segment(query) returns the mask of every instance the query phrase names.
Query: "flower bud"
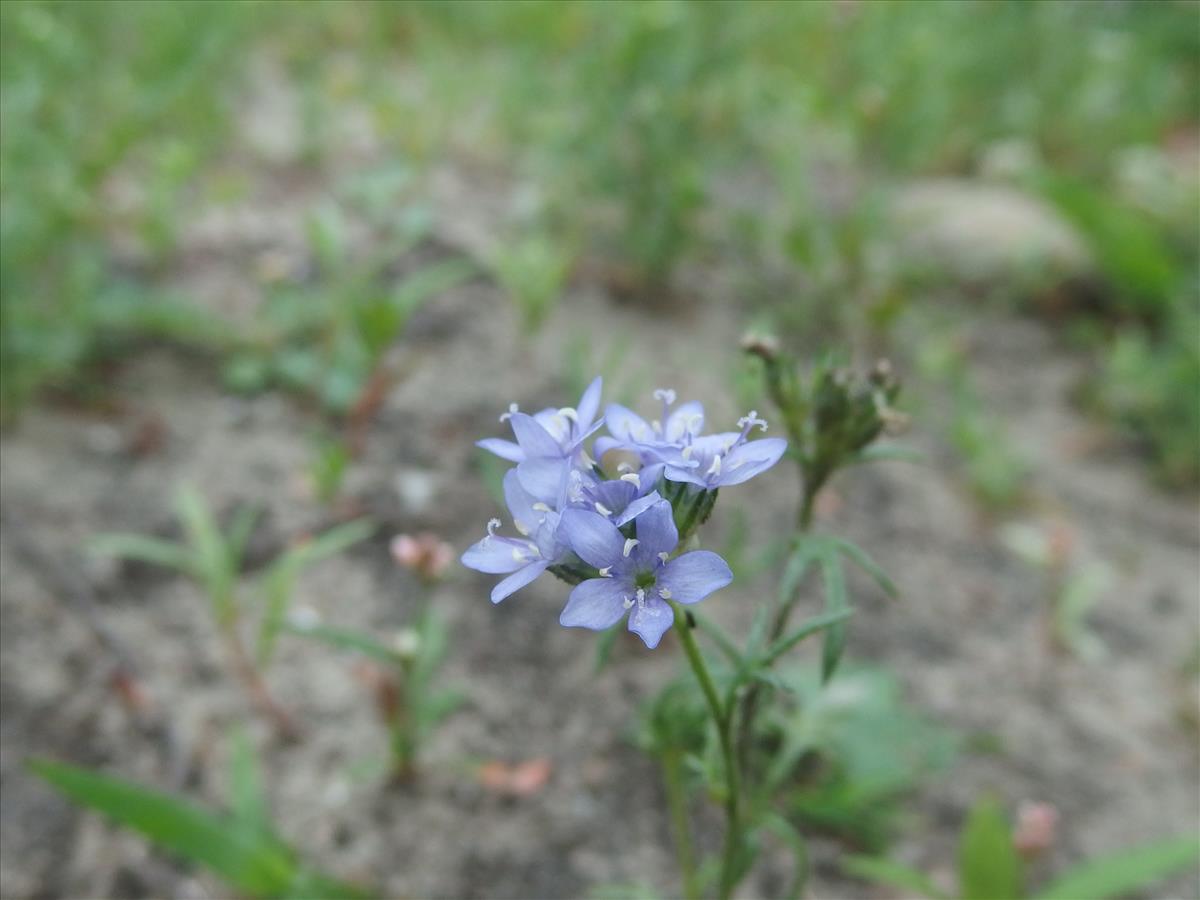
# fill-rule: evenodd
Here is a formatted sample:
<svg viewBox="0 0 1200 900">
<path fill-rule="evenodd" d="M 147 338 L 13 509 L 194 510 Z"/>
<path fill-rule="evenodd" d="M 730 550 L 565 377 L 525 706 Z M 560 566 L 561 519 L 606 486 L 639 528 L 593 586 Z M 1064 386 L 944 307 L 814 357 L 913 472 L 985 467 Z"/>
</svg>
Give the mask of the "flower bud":
<svg viewBox="0 0 1200 900">
<path fill-rule="evenodd" d="M 454 552 L 452 547 L 434 534 L 426 532 L 413 536 L 405 534 L 397 535 L 391 543 L 390 548 L 394 560 L 400 565 L 416 573 L 424 582 L 434 582 L 442 577 L 453 558 Z"/>
</svg>

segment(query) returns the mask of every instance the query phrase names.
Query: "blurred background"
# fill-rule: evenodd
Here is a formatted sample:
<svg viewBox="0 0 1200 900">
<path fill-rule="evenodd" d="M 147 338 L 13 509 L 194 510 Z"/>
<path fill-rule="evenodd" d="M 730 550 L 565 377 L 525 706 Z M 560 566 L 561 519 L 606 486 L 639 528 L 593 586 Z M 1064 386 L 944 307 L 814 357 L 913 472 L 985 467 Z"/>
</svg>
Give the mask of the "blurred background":
<svg viewBox="0 0 1200 900">
<path fill-rule="evenodd" d="M 915 463 L 891 462 L 837 479 L 818 512 L 818 527 L 853 536 L 895 577 L 902 599 L 888 602 L 858 582 L 850 649 L 860 704 L 818 724 L 828 762 L 795 813 L 816 836 L 814 896 L 894 896 L 837 868 L 846 847 L 888 852 L 933 872 L 952 866 L 959 825 L 976 798 L 989 792 L 1014 814 L 1032 804 L 1054 809 L 1058 832 L 1029 864 L 1034 873 L 1200 825 L 1196 679 L 1200 665 L 1200 6 L 1192 2 L 419 3 L 6 2 L 0 6 L 0 340 L 3 543 L 0 871 L 6 896 L 221 896 L 219 883 L 147 850 L 142 842 L 70 807 L 22 769 L 26 757 L 49 755 L 220 804 L 229 729 L 250 718 L 244 696 L 226 679 L 201 590 L 171 571 L 88 552 L 100 534 L 181 535 L 174 496 L 189 484 L 222 523 L 248 505 L 261 513 L 236 580 L 252 595 L 256 566 L 305 537 L 365 516 L 375 535 L 304 573 L 289 604 L 379 635 L 395 633 L 418 602 L 435 602 L 450 622 L 445 674 L 468 698 L 433 739 L 438 763 L 416 790 L 384 790 L 368 759 L 382 740 L 363 668 L 343 652 L 285 637 L 265 679 L 306 735 L 287 744 L 250 725 L 279 829 L 325 866 L 393 895 L 566 897 L 614 882 L 672 890 L 676 878 L 655 770 L 631 745 L 626 722 L 673 670 L 675 647 L 651 655 L 621 640 L 605 673 L 593 675 L 590 636 L 556 627 L 562 586 L 540 584 L 493 610 L 486 580 L 452 566 L 430 587 L 388 555 L 392 535 L 430 531 L 461 553 L 495 512 L 498 471 L 474 449 L 507 407 L 565 406 L 598 373 L 609 398 L 647 410 L 656 386 L 704 400 L 715 423 L 767 406 L 757 370 L 738 351 L 743 332 L 771 333 L 805 360 L 834 350 L 862 365 L 887 356 L 900 376 Z M 796 476 L 781 467 L 723 505 L 711 532 L 740 577 L 712 613 L 736 630 L 778 573 L 768 547 L 791 521 Z M 530 790 L 478 774 L 545 760 Z M 1162 895 L 1198 896 L 1196 871 Z M 780 892 L 769 865 L 752 896 Z"/>
</svg>

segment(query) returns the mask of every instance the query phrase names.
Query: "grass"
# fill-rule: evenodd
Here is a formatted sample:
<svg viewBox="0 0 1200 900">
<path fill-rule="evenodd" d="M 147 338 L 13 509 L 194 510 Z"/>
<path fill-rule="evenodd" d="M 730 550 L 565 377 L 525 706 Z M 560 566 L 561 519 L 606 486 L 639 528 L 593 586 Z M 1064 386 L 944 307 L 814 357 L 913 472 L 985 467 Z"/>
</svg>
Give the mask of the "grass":
<svg viewBox="0 0 1200 900">
<path fill-rule="evenodd" d="M 562 291 L 569 258 L 618 295 L 649 303 L 676 290 L 682 271 L 725 265 L 752 307 L 806 338 L 887 341 L 891 321 L 930 284 L 907 279 L 883 212 L 892 186 L 912 176 L 977 174 L 998 145 L 1023 147 L 1022 186 L 1046 198 L 1078 229 L 1100 263 L 1101 301 L 1071 310 L 1086 327 L 1101 376 L 1091 406 L 1133 434 L 1171 484 L 1200 479 L 1182 451 L 1196 442 L 1196 417 L 1179 414 L 1198 388 L 1196 341 L 1177 340 L 1196 331 L 1197 205 L 1172 156 L 1200 110 L 1200 42 L 1193 9 L 1184 4 L 980 3 L 656 3 L 386 4 L 82 3 L 17 0 L 3 5 L 0 249 L 2 413 L 10 421 L 41 389 L 86 387 L 94 360 L 112 355 L 129 338 L 171 339 L 234 354 L 229 371 L 254 390 L 288 382 L 297 363 L 294 339 L 271 340 L 247 353 L 167 285 L 180 234 L 217 164 L 237 166 L 233 114 L 252 82 L 248 62 L 266 60 L 282 73 L 298 109 L 297 165 L 316 177 L 348 152 L 339 115 L 360 111 L 390 163 L 420 171 L 447 158 L 493 168 L 531 189 L 519 236 L 484 261 L 530 326 L 543 320 Z M 322 284 L 298 287 L 321 335 L 363 334 L 342 306 L 387 310 L 373 301 L 343 297 L 370 282 L 374 261 L 343 251 L 335 265 L 323 265 Z M 372 339 L 359 362 L 328 362 L 300 386 L 332 410 L 345 409 L 381 352 Z M 400 212 L 383 208 L 363 213 L 385 234 Z M 275 295 L 265 307 L 266 322 L 291 301 Z M 366 324 L 388 344 L 400 329 Z"/>
</svg>

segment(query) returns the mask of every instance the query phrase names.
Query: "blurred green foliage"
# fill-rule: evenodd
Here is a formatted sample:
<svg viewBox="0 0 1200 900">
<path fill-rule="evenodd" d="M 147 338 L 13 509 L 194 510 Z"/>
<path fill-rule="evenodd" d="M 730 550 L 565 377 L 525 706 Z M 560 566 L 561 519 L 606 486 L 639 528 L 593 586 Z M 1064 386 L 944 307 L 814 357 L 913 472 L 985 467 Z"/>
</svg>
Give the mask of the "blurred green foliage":
<svg viewBox="0 0 1200 900">
<path fill-rule="evenodd" d="M 131 338 L 167 338 L 229 351 L 229 335 L 167 285 L 173 252 L 216 164 L 239 167 L 233 115 L 268 70 L 280 72 L 299 112 L 294 164 L 315 174 L 347 153 L 346 110 L 359 112 L 391 163 L 427 167 L 449 160 L 499 171 L 527 188 L 518 235 L 487 261 L 530 325 L 542 321 L 562 290 L 572 257 L 617 294 L 645 300 L 686 292 L 687 276 L 721 264 L 742 301 L 806 338 L 884 341 L 899 310 L 937 284 L 939 260 L 900 260 L 887 211 L 892 188 L 913 176 L 989 176 L 1001 149 L 1020 160 L 1009 180 L 1051 202 L 1084 237 L 1100 272 L 1099 301 L 1071 308 L 1072 321 L 1085 323 L 1098 361 L 1091 406 L 1132 431 L 1173 484 L 1197 480 L 1197 252 L 1200 214 L 1191 153 L 1200 105 L 1200 33 L 1191 4 L 969 2 L 649 3 L 157 3 L 12 1 L 1 9 L 4 137 L 0 138 L 3 412 L 10 417 L 42 386 L 78 387 L 82 366 Z M 370 253 L 345 253 L 335 269 L 316 245 L 317 281 L 270 290 L 262 319 L 275 338 L 236 354 L 226 371 L 243 388 L 289 383 L 341 412 L 395 329 L 395 303 L 342 296 L 379 283 Z M 297 304 L 317 318 L 318 352 L 291 327 Z M 384 204 L 373 212 L 383 234 L 403 213 Z"/>
</svg>

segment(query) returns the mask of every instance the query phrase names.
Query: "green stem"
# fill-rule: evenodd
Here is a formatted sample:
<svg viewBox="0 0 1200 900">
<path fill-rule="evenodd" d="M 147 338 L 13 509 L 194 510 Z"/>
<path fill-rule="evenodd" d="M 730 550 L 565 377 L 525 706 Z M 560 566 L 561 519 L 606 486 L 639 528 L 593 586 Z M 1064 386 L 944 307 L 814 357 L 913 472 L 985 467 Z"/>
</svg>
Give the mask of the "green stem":
<svg viewBox="0 0 1200 900">
<path fill-rule="evenodd" d="M 736 858 L 742 844 L 740 814 L 740 785 L 739 770 L 733 747 L 730 709 L 723 705 L 687 620 L 686 611 L 677 603 L 671 602 L 675 615 L 675 624 L 690 665 L 704 694 L 718 731 L 726 779 L 726 794 L 725 798 L 726 830 L 720 878 L 719 897 L 724 900 L 731 896 L 736 880 Z"/>
<path fill-rule="evenodd" d="M 699 900 L 700 893 L 696 878 L 696 868 L 687 808 L 687 798 L 683 781 L 680 750 L 671 749 L 663 754 L 661 761 L 669 809 L 676 842 L 677 857 L 682 876 L 684 900 Z"/>
</svg>

